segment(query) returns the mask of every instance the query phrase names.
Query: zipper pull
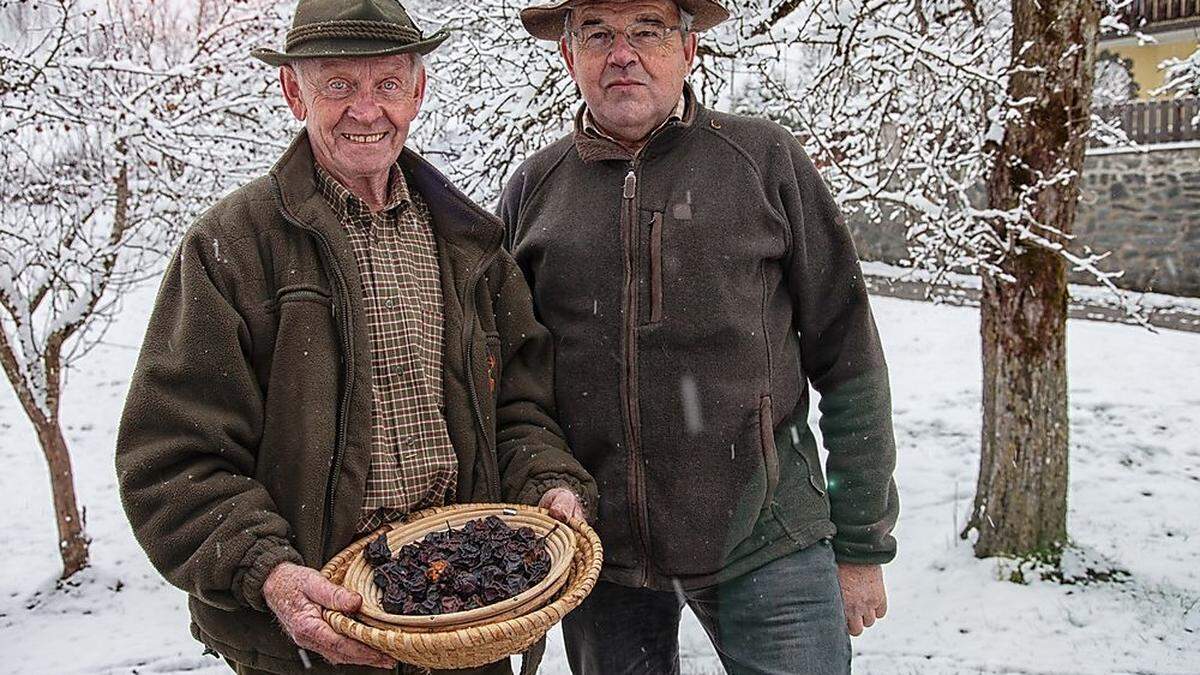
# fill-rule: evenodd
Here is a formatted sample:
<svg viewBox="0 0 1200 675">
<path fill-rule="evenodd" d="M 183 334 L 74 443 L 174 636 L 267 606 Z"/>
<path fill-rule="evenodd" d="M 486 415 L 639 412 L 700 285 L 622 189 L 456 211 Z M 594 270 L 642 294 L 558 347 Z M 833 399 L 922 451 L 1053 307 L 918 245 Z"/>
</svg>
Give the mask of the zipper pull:
<svg viewBox="0 0 1200 675">
<path fill-rule="evenodd" d="M 637 179 L 633 170 L 631 169 L 625 178 L 624 184 L 623 195 L 624 199 L 631 199 L 635 196 Z"/>
</svg>

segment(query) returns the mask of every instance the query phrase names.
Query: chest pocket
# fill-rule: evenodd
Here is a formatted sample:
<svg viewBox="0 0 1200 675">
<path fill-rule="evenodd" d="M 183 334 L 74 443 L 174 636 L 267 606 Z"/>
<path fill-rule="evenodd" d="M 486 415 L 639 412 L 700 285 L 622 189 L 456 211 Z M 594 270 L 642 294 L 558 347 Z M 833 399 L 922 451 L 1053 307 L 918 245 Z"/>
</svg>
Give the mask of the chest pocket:
<svg viewBox="0 0 1200 675">
<path fill-rule="evenodd" d="M 664 314 L 663 280 L 664 274 L 663 237 L 664 215 L 661 211 L 642 211 L 639 217 L 637 242 L 634 258 L 634 275 L 638 288 L 638 325 L 649 325 L 661 322 Z"/>
<path fill-rule="evenodd" d="M 282 287 L 273 298 L 262 303 L 257 311 L 244 313 L 243 318 L 249 333 L 250 343 L 250 360 L 264 394 L 270 386 L 272 372 L 277 364 L 282 367 L 315 367 L 324 371 L 330 364 L 335 375 L 340 365 L 339 352 L 336 342 L 333 302 L 329 292 L 314 285 Z M 314 363 L 319 359 L 332 360 L 332 364 Z"/>
</svg>

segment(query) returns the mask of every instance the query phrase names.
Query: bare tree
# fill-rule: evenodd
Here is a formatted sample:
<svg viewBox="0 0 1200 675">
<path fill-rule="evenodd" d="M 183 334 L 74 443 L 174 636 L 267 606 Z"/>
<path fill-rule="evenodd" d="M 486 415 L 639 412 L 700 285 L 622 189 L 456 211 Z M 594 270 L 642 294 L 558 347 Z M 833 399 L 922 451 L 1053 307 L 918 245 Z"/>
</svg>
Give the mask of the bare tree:
<svg viewBox="0 0 1200 675">
<path fill-rule="evenodd" d="M 974 532 L 977 556 L 1053 554 L 1066 544 L 1068 432 L 1065 338 L 1068 264 L 1089 273 L 1137 310 L 1111 283 L 1116 275 L 1097 266 L 1104 256 L 1072 245 L 1071 233 L 1089 128 L 1096 43 L 1102 7 L 1093 0 L 1055 2 L 1016 0 L 1009 6 L 965 0 L 913 0 L 909 2 L 831 2 L 808 5 L 798 22 L 774 31 L 793 34 L 775 54 L 792 55 L 802 43 L 805 52 L 791 76 L 769 60 L 753 60 L 758 90 L 747 107 L 766 110 L 804 133 L 845 207 L 876 222 L 891 217 L 905 222 L 912 260 L 938 278 L 950 271 L 968 271 L 982 276 L 983 411 L 980 473 L 972 516 L 963 535 Z M 1101 124 L 1094 133 L 1112 143 L 1124 140 L 1120 130 Z"/>
<path fill-rule="evenodd" d="M 566 78 L 555 45 L 536 42 L 521 29 L 516 13 L 520 5 L 509 0 L 487 0 L 472 3 L 419 1 L 413 3 L 414 14 L 423 27 L 444 26 L 454 30 L 454 36 L 435 52 L 429 62 L 431 79 L 421 120 L 414 130 L 413 142 L 435 161 L 439 161 L 459 187 L 483 203 L 493 203 L 509 174 L 525 158 L 569 128 L 572 112 L 579 100 L 570 81 Z"/>
<path fill-rule="evenodd" d="M 279 139 L 278 116 L 266 103 L 274 79 L 264 69 L 230 67 L 243 61 L 247 44 L 274 36 L 282 22 L 270 3 L 257 0 L 183 5 L 114 2 L 98 7 L 73 0 L 54 0 L 38 5 L 22 2 L 0 2 L 0 27 L 6 38 L 0 50 L 0 203 L 0 364 L 34 427 L 49 469 L 64 579 L 88 563 L 88 539 L 75 495 L 69 451 L 61 430 L 61 395 L 65 370 L 100 339 L 120 296 L 153 274 L 182 229 L 212 198 L 261 168 L 263 143 Z"/>
<path fill-rule="evenodd" d="M 974 531 L 977 556 L 1055 554 L 1067 541 L 1067 376 L 1065 368 L 1066 265 L 1086 271 L 1124 300 L 1131 313 L 1137 307 L 1111 283 L 1118 274 L 1099 269 L 1104 255 L 1074 246 L 1071 238 L 1084 152 L 1090 133 L 1110 142 L 1124 142 L 1121 130 L 1102 124 L 1089 130 L 1093 74 L 1101 7 L 1095 1 L 978 3 L 968 0 L 915 0 L 903 2 L 810 2 L 792 12 L 792 19 L 761 33 L 744 24 L 713 53 L 735 55 L 750 75 L 734 99 L 745 110 L 762 110 L 798 131 L 826 173 L 842 206 L 873 223 L 892 218 L 904 223 L 912 260 L 939 279 L 952 270 L 980 274 L 984 289 L 981 319 L 984 382 L 980 472 L 973 512 L 963 536 Z"/>
<path fill-rule="evenodd" d="M 1066 518 L 1068 479 L 1068 397 L 1066 363 L 1066 319 L 1068 295 L 1063 247 L 1074 223 L 1089 122 L 1100 10 L 1095 0 L 1014 0 L 1007 119 L 997 158 L 988 181 L 988 206 L 1000 216 L 993 222 L 996 235 L 1011 247 L 995 272 L 984 270 L 981 308 L 983 347 L 983 409 L 982 456 L 971 526 L 979 533 L 974 549 L 979 556 L 1048 554 L 1052 559 L 1067 542 Z"/>
</svg>

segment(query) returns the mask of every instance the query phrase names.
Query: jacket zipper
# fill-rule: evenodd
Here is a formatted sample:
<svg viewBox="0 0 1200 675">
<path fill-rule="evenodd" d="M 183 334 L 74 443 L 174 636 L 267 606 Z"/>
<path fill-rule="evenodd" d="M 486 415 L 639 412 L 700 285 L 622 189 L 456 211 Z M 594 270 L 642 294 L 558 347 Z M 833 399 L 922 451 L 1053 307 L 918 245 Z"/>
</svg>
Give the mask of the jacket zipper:
<svg viewBox="0 0 1200 675">
<path fill-rule="evenodd" d="M 634 154 L 630 162 L 630 169 L 625 178 L 622 193 L 627 222 L 626 257 L 625 264 L 628 270 L 626 284 L 625 343 L 625 390 L 627 429 L 627 440 L 630 455 L 629 470 L 629 479 L 632 484 L 633 497 L 630 501 L 631 521 L 637 530 L 642 554 L 638 574 L 638 586 L 645 587 L 649 576 L 649 561 L 650 557 L 648 507 L 645 495 L 645 479 L 643 474 L 640 449 L 640 415 L 638 409 L 637 380 L 637 347 L 636 330 L 638 321 L 637 262 L 638 247 L 637 226 L 637 171 L 641 154 L 665 130 L 679 124 L 673 121 L 654 131 L 646 141 Z"/>
<path fill-rule="evenodd" d="M 635 525 L 642 554 L 638 574 L 638 586 L 645 586 L 648 579 L 649 554 L 648 535 L 649 528 L 640 447 L 640 416 L 638 412 L 637 383 L 637 353 L 636 328 L 638 311 L 636 258 L 637 252 L 637 160 L 636 155 L 625 178 L 622 195 L 626 216 L 626 266 L 628 270 L 626 282 L 625 343 L 625 389 L 627 436 L 630 457 L 629 474 L 633 497 L 630 501 L 631 521 Z"/>
<path fill-rule="evenodd" d="M 342 346 L 345 357 L 345 381 L 339 413 L 338 427 L 335 434 L 335 446 L 326 493 L 326 506 L 322 548 L 324 559 L 332 557 L 331 546 L 335 496 L 344 457 L 351 395 L 354 387 L 355 366 L 353 348 L 349 337 L 353 335 L 352 313 L 347 310 L 347 283 L 341 270 L 334 261 L 331 243 L 322 235 L 317 233 L 318 240 L 322 243 L 329 266 L 334 272 L 337 279 L 339 302 L 334 302 L 333 311 L 337 320 L 339 312 L 343 329 L 341 337 Z"/>
<path fill-rule="evenodd" d="M 331 244 L 323 234 L 295 218 L 284 209 L 280 209 L 285 218 L 295 226 L 312 234 L 320 244 L 322 257 L 335 278 L 337 298 L 332 307 L 335 319 L 340 317 L 342 354 L 345 361 L 344 373 L 345 377 L 340 405 L 338 423 L 335 433 L 335 444 L 326 491 L 324 520 L 322 526 L 322 554 L 324 559 L 330 558 L 334 504 L 334 495 L 340 476 L 341 465 L 344 457 L 346 429 L 348 425 L 349 404 L 354 385 L 354 356 L 349 336 L 353 335 L 353 319 L 350 312 L 346 311 L 347 299 L 347 284 L 344 274 L 335 261 Z"/>
<path fill-rule="evenodd" d="M 465 334 L 464 348 L 466 360 L 466 378 L 473 411 L 480 432 L 481 448 L 484 453 L 484 463 L 493 469 L 484 473 L 492 496 L 497 500 L 501 498 L 498 476 L 498 466 L 492 466 L 494 452 L 492 448 L 487 447 L 487 435 L 481 407 L 474 380 L 474 361 L 471 347 L 474 338 L 475 324 L 474 299 L 476 286 L 484 271 L 490 267 L 498 254 L 497 250 L 489 254 L 486 258 L 482 259 L 478 268 L 469 279 L 465 296 L 462 300 L 464 311 L 464 323 L 468 325 Z M 469 316 L 467 310 L 469 303 L 472 310 Z"/>
<path fill-rule="evenodd" d="M 334 249 L 325 235 L 295 219 L 284 210 L 283 216 L 294 225 L 311 233 L 317 238 L 326 265 L 334 274 L 337 291 L 337 300 L 332 307 L 335 319 L 341 318 L 342 357 L 346 363 L 343 369 L 345 380 L 342 387 L 342 402 L 338 408 L 337 429 L 334 433 L 334 455 L 329 466 L 329 482 L 325 484 L 325 514 L 320 529 L 322 533 L 320 548 L 324 557 L 329 559 L 329 549 L 334 519 L 334 493 L 342 473 L 342 461 L 346 455 L 346 429 L 349 424 L 350 396 L 354 391 L 354 349 L 349 336 L 354 334 L 354 319 L 346 309 L 347 301 L 347 281 L 334 259 Z"/>
</svg>

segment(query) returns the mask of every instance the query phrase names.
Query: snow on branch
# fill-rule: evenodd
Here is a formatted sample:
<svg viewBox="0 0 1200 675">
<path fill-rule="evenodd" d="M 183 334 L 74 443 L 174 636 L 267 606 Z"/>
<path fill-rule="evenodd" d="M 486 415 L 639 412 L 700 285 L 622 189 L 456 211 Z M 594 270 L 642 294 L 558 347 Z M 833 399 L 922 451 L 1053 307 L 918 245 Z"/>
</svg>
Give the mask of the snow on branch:
<svg viewBox="0 0 1200 675">
<path fill-rule="evenodd" d="M 728 69 L 719 84 L 733 109 L 750 114 L 765 114 L 794 131 L 825 175 L 843 209 L 860 221 L 875 224 L 890 222 L 904 225 L 911 261 L 938 280 L 953 272 L 1002 274 L 1005 258 L 1033 247 L 1051 251 L 1116 295 L 1125 307 L 1136 306 L 1112 281 L 1120 274 L 1100 269 L 1105 254 L 1078 250 L 1070 236 L 1032 220 L 1028 204 L 1048 190 L 1055 191 L 1073 174 L 1051 170 L 1023 190 L 1023 205 L 1007 213 L 987 208 L 986 180 L 992 175 L 1007 122 L 1023 115 L 1028 102 L 1007 99 L 1008 78 L 1021 71 L 1017 57 L 1027 46 L 1014 46 L 1007 3 L 979 3 L 966 0 L 912 0 L 904 2 L 873 2 L 869 0 L 818 0 L 795 12 L 763 34 L 754 33 L 758 14 L 715 33 L 721 53 L 737 53 L 736 65 Z M 1089 134 L 1101 144 L 1128 146 L 1132 144 L 1118 126 L 1096 118 Z M 1112 0 L 1106 10 L 1115 17 L 1125 0 Z M 1115 20 L 1112 30 L 1132 31 Z"/>
<path fill-rule="evenodd" d="M 74 0 L 53 0 L 44 3 L 0 2 L 0 160 L 4 173 L 0 192 L 0 346 L 0 362 L 28 412 L 52 419 L 57 413 L 62 370 L 101 338 L 120 295 L 158 272 L 160 264 L 187 225 L 218 196 L 264 170 L 292 133 L 285 110 L 277 101 L 275 73 L 247 59 L 247 46 L 277 42 L 286 20 L 273 3 L 260 0 L 208 0 L 144 4 L 131 0 L 114 0 L 102 5 Z"/>
<path fill-rule="evenodd" d="M 1197 48 L 1193 53 L 1184 58 L 1172 58 L 1165 61 L 1159 67 L 1165 71 L 1163 86 L 1151 92 L 1155 95 L 1177 97 L 1200 97 L 1200 48 Z M 1195 126 L 1200 126 L 1200 114 L 1197 114 L 1190 123 Z"/>
<path fill-rule="evenodd" d="M 896 222 L 905 226 L 912 261 L 940 278 L 950 271 L 996 271 L 1015 245 L 1048 248 L 1111 289 L 1113 275 L 1096 266 L 1104 256 L 1072 249 L 1070 238 L 1051 235 L 1020 213 L 1000 215 L 986 209 L 986 180 L 991 173 L 1007 120 L 1021 113 L 1024 102 L 1007 100 L 1006 89 L 1014 64 L 1008 3 L 983 3 L 972 0 L 835 0 L 734 0 L 728 3 L 733 19 L 701 36 L 701 51 L 691 79 L 707 105 L 774 119 L 797 134 L 822 171 L 844 211 L 867 223 Z M 458 3 L 416 2 L 417 17 L 426 28 L 449 26 L 457 35 L 434 54 L 425 118 L 416 127 L 416 142 L 474 197 L 490 205 L 523 157 L 569 131 L 580 100 L 554 45 L 533 40 L 520 28 L 512 0 L 484 0 L 466 7 Z M 1090 133 L 1102 144 L 1130 145 L 1120 128 L 1097 118 Z M 1135 31 L 1120 21 L 1123 0 L 1108 0 L 1109 30 Z"/>
</svg>

